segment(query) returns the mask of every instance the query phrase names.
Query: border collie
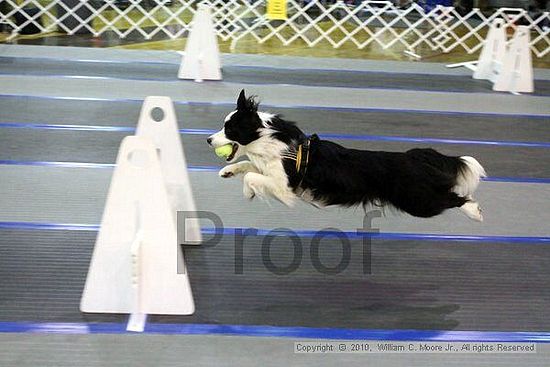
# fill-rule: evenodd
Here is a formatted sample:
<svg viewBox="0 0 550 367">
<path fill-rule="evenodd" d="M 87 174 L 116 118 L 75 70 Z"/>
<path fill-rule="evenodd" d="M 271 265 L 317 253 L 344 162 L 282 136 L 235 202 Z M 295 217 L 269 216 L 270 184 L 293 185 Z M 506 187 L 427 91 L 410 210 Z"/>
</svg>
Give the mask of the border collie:
<svg viewBox="0 0 550 367">
<path fill-rule="evenodd" d="M 404 152 L 366 151 L 346 148 L 335 143 L 321 139 L 315 135 L 307 136 L 292 122 L 284 120 L 282 116 L 258 111 L 258 104 L 253 97 L 247 98 L 243 89 L 237 99 L 237 108 L 226 116 L 222 130 L 210 136 L 206 141 L 214 148 L 228 144 L 232 144 L 232 153 L 225 159 L 229 163 L 218 174 L 225 178 L 243 174 L 244 178 L 243 194 L 247 198 L 272 196 L 290 207 L 298 198 L 319 207 L 331 205 L 351 206 L 362 205 L 391 206 L 414 216 L 426 218 L 437 215 L 450 208 L 458 208 L 470 218 L 479 221 L 483 220 L 480 207 L 472 196 L 485 172 L 477 160 L 470 156 L 454 157 L 443 155 L 432 149 L 414 149 Z M 234 163 L 245 154 L 250 159 Z"/>
</svg>

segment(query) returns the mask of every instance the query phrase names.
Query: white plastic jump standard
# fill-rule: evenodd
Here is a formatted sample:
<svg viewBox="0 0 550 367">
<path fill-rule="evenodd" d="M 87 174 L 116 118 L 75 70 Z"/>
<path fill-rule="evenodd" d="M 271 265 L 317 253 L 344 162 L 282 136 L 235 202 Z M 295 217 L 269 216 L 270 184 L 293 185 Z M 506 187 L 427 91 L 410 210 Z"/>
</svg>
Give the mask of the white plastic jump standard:
<svg viewBox="0 0 550 367">
<path fill-rule="evenodd" d="M 142 136 L 129 136 L 124 139 L 120 148 L 110 186 L 98 236 L 96 242 L 80 307 L 82 312 L 106 313 L 132 313 L 128 330 L 139 331 L 143 329 L 144 315 L 149 314 L 176 314 L 185 315 L 194 313 L 194 303 L 181 248 L 177 243 L 176 224 L 155 145 L 150 139 Z"/>
<path fill-rule="evenodd" d="M 502 62 L 504 59 L 506 51 L 506 33 L 504 20 L 501 18 L 496 18 L 491 25 L 486 39 L 483 46 L 473 77 L 475 79 L 485 79 L 494 82 L 499 71 L 502 70 Z"/>
<path fill-rule="evenodd" d="M 451 68 L 463 66 L 475 71 L 472 78 L 490 80 L 493 84 L 493 90 L 498 91 L 504 91 L 514 93 L 530 93 L 534 91 L 534 87 L 530 41 L 530 28 L 527 26 L 518 26 L 512 39 L 509 46 L 506 45 L 506 35 L 504 19 L 496 18 L 492 24 L 478 61 L 458 63 L 446 66 Z"/>
<path fill-rule="evenodd" d="M 502 62 L 502 69 L 496 78 L 493 86 L 493 90 L 498 91 L 520 92 L 529 93 L 534 92 L 534 86 L 532 64 L 531 51 L 529 46 L 530 40 L 530 30 L 528 26 L 519 26 L 516 31 L 509 47 Z"/>
<path fill-rule="evenodd" d="M 169 97 L 159 96 L 149 96 L 145 100 L 141 110 L 136 132 L 137 136 L 149 137 L 154 144 L 160 160 L 161 168 L 174 216 L 179 211 L 196 212 L 196 207 L 193 196 L 184 152 L 179 134 L 178 125 L 173 103 Z M 178 231 L 185 229 L 185 233 L 180 233 L 179 238 L 184 240 L 181 242 L 189 245 L 202 243 L 202 236 L 198 219 L 186 219 L 185 226 L 178 227 Z"/>
<path fill-rule="evenodd" d="M 209 7 L 202 3 L 194 16 L 192 24 L 187 41 L 185 51 L 178 74 L 178 78 L 183 79 L 191 79 L 201 83 L 204 80 L 222 80 L 221 67 L 221 60 L 216 35 L 216 30 L 213 23 Z"/>
</svg>

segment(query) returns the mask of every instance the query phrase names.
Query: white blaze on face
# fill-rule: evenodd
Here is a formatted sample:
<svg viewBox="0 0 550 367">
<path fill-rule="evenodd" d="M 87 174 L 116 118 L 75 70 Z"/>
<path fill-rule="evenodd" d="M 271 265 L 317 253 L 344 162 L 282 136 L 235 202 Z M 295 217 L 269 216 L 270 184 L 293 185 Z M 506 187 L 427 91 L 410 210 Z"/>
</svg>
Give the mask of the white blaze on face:
<svg viewBox="0 0 550 367">
<path fill-rule="evenodd" d="M 216 133 L 211 135 L 209 138 L 212 139 L 211 144 L 214 148 L 216 148 L 230 143 L 234 143 L 234 142 L 228 139 L 225 134 L 225 128 L 222 128 L 221 130 Z M 227 115 L 225 118 L 224 122 L 226 122 L 230 120 L 230 119 L 237 111 L 235 110 Z"/>
<path fill-rule="evenodd" d="M 232 116 L 238 111 L 236 110 L 230 113 L 225 117 L 224 122 L 225 122 L 229 121 Z"/>
<path fill-rule="evenodd" d="M 208 138 L 213 140 L 211 140 L 211 145 L 215 148 L 228 144 L 233 143 L 232 141 L 226 138 L 225 134 L 225 130 L 222 128 L 223 129 L 213 134 Z"/>
</svg>

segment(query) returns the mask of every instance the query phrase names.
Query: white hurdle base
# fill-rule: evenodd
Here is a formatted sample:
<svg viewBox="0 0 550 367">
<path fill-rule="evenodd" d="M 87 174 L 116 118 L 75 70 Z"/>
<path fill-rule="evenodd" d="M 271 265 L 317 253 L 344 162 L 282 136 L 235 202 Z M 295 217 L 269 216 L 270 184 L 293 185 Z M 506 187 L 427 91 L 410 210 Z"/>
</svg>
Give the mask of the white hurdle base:
<svg viewBox="0 0 550 367">
<path fill-rule="evenodd" d="M 468 62 L 463 62 L 459 63 L 451 64 L 446 65 L 447 68 L 453 68 L 464 67 L 470 70 L 474 71 L 476 70 L 478 61 L 466 61 Z"/>
</svg>

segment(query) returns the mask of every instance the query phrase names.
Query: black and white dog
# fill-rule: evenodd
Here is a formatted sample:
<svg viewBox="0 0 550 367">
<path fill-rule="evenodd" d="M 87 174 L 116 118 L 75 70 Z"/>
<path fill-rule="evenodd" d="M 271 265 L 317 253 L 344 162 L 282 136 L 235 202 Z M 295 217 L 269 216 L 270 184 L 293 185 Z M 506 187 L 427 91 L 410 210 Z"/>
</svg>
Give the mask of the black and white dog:
<svg viewBox="0 0 550 367">
<path fill-rule="evenodd" d="M 258 105 L 253 97 L 247 98 L 242 90 L 238 98 L 236 110 L 226 116 L 223 129 L 209 137 L 207 141 L 213 148 L 231 143 L 233 150 L 226 160 L 229 164 L 218 173 L 223 178 L 244 174 L 244 197 L 251 199 L 257 196 L 272 196 L 290 207 L 297 198 L 318 206 L 337 205 L 348 206 L 373 204 L 379 206 L 389 205 L 417 217 L 431 217 L 451 208 L 458 208 L 470 218 L 479 221 L 483 220 L 479 206 L 472 196 L 485 172 L 477 160 L 469 156 L 457 157 L 445 156 L 432 149 L 413 149 L 403 153 L 349 149 L 332 142 L 320 139 L 315 135 L 308 137 L 292 122 L 284 120 L 281 116 L 258 111 Z M 234 163 L 244 154 L 250 159 Z"/>
</svg>

